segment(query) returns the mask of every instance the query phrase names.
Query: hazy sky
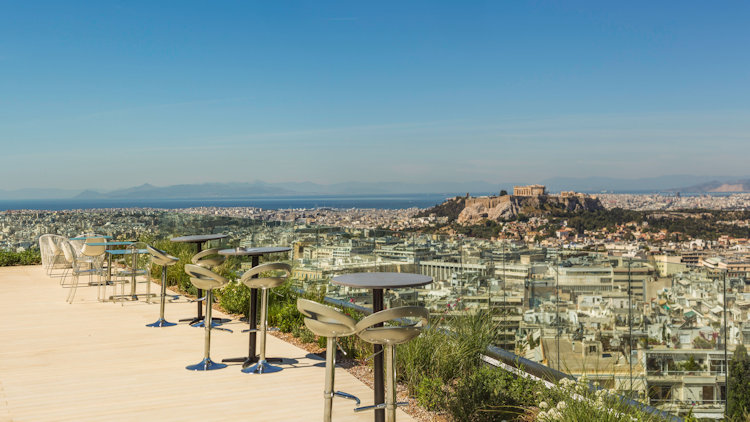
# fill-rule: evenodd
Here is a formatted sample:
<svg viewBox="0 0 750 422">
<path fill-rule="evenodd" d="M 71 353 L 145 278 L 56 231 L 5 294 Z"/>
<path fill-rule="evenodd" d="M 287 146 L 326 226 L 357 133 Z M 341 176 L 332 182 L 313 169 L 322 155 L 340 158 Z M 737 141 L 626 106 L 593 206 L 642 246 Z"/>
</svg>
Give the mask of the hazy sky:
<svg viewBox="0 0 750 422">
<path fill-rule="evenodd" d="M 750 2 L 625 2 L 407 1 L 335 2 L 107 1 L 0 2 L 0 189 L 39 187 L 107 189 L 137 185 L 266 180 L 330 183 L 346 181 L 536 181 L 555 176 L 602 176 L 632 178 L 673 174 L 750 176 Z"/>
</svg>

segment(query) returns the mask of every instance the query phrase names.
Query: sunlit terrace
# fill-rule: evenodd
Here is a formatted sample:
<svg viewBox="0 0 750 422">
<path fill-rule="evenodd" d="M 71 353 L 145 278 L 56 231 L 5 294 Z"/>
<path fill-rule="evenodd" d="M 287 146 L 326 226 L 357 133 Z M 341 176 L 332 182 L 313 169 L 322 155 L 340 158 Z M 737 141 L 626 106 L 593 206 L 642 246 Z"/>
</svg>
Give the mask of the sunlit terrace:
<svg viewBox="0 0 750 422">
<path fill-rule="evenodd" d="M 59 277 L 48 277 L 40 266 L 0 267 L 0 284 L 3 290 L 0 302 L 0 319 L 5 322 L 0 329 L 0 421 L 152 421 L 222 420 L 291 421 L 320 420 L 322 415 L 324 371 L 322 359 L 272 336 L 268 336 L 268 355 L 283 357 L 282 372 L 259 375 L 242 373 L 239 362 L 221 370 L 203 372 L 187 371 L 184 366 L 199 362 L 203 355 L 204 330 L 183 323 L 174 327 L 153 329 L 144 327 L 158 318 L 159 305 L 143 301 L 103 302 L 97 301 L 97 286 L 80 286 L 72 304 L 66 302 L 68 288 L 61 288 Z M 224 325 L 235 332 L 213 331 L 210 354 L 214 360 L 241 355 L 247 351 L 248 334 L 241 332 L 248 324 L 234 319 Z M 365 405 L 372 401 L 372 390 L 344 370 L 338 369 L 336 373 L 336 389 L 359 396 Z M 352 400 L 334 399 L 333 421 L 371 421 L 373 412 L 354 413 Z M 195 316 L 195 304 L 182 299 L 166 305 L 167 320 L 174 321 Z M 412 421 L 408 415 L 398 410 L 398 421 Z"/>
</svg>

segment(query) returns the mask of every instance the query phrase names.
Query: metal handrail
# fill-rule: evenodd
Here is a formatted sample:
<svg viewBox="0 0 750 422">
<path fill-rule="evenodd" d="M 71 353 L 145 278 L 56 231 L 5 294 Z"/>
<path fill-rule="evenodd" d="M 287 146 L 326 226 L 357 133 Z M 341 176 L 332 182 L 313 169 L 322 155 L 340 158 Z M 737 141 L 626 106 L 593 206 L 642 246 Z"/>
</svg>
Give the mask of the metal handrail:
<svg viewBox="0 0 750 422">
<path fill-rule="evenodd" d="M 494 346 L 489 346 L 486 352 L 489 357 L 496 359 L 507 365 L 546 381 L 555 382 L 559 381 L 565 378 L 575 380 L 573 376 L 559 371 L 542 364 L 528 360 L 513 353 Z M 683 419 L 664 411 L 655 408 L 624 396 L 618 395 L 621 401 L 627 405 L 653 415 L 661 417 L 672 422 L 683 422 Z M 591 389 L 600 389 L 592 383 L 591 383 L 589 385 Z"/>
</svg>

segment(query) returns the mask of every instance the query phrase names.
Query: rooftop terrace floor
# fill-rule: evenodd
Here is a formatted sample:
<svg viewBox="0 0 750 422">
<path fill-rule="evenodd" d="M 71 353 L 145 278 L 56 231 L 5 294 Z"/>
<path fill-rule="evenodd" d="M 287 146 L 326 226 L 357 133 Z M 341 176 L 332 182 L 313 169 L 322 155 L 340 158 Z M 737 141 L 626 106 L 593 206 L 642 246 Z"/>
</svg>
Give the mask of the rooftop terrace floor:
<svg viewBox="0 0 750 422">
<path fill-rule="evenodd" d="M 293 359 L 280 365 L 284 371 L 263 375 L 243 374 L 239 364 L 230 364 L 227 368 L 206 372 L 187 371 L 184 367 L 202 360 L 204 331 L 182 323 L 175 327 L 149 328 L 144 325 L 157 319 L 160 306 L 143 302 L 101 303 L 96 300 L 96 287 L 79 287 L 74 304 L 66 304 L 67 289 L 59 286 L 59 278 L 49 278 L 40 266 L 0 268 L 0 421 L 226 421 L 243 420 L 266 421 L 313 421 L 322 419 L 324 368 L 321 360 L 294 346 L 268 335 L 268 355 Z M 240 331 L 248 325 L 235 320 L 224 325 L 234 333 L 212 331 L 211 357 L 214 361 L 247 354 L 248 334 Z M 340 367 L 336 372 L 336 388 L 358 396 L 364 405 L 372 404 L 372 390 Z M 373 421 L 373 412 L 353 413 L 354 401 L 334 398 L 333 421 Z M 182 301 L 166 305 L 166 319 L 172 322 L 195 315 L 196 304 Z M 398 421 L 413 421 L 408 415 L 399 410 Z M 156 285 L 152 285 L 152 292 L 158 291 Z"/>
</svg>

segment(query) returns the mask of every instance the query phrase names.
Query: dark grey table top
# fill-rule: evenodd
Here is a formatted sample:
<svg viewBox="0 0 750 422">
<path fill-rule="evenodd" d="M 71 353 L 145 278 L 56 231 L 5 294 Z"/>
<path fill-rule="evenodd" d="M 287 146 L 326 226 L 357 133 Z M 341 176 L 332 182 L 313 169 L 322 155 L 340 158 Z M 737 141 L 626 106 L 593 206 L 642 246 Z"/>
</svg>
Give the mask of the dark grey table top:
<svg viewBox="0 0 750 422">
<path fill-rule="evenodd" d="M 192 243 L 201 243 L 212 240 L 223 239 L 229 236 L 225 234 L 208 234 L 206 235 L 192 235 L 175 237 L 169 240 L 173 242 Z"/>
<path fill-rule="evenodd" d="M 369 272 L 365 273 L 356 273 L 339 275 L 332 278 L 332 283 L 346 286 L 359 288 L 374 289 L 391 289 L 426 285 L 433 282 L 433 278 L 428 276 L 418 274 L 406 273 L 380 272 Z"/>
<path fill-rule="evenodd" d="M 217 253 L 223 255 L 238 256 L 256 256 L 273 253 L 278 253 L 291 251 L 291 247 L 258 247 L 254 248 L 240 248 L 222 249 Z"/>
</svg>

